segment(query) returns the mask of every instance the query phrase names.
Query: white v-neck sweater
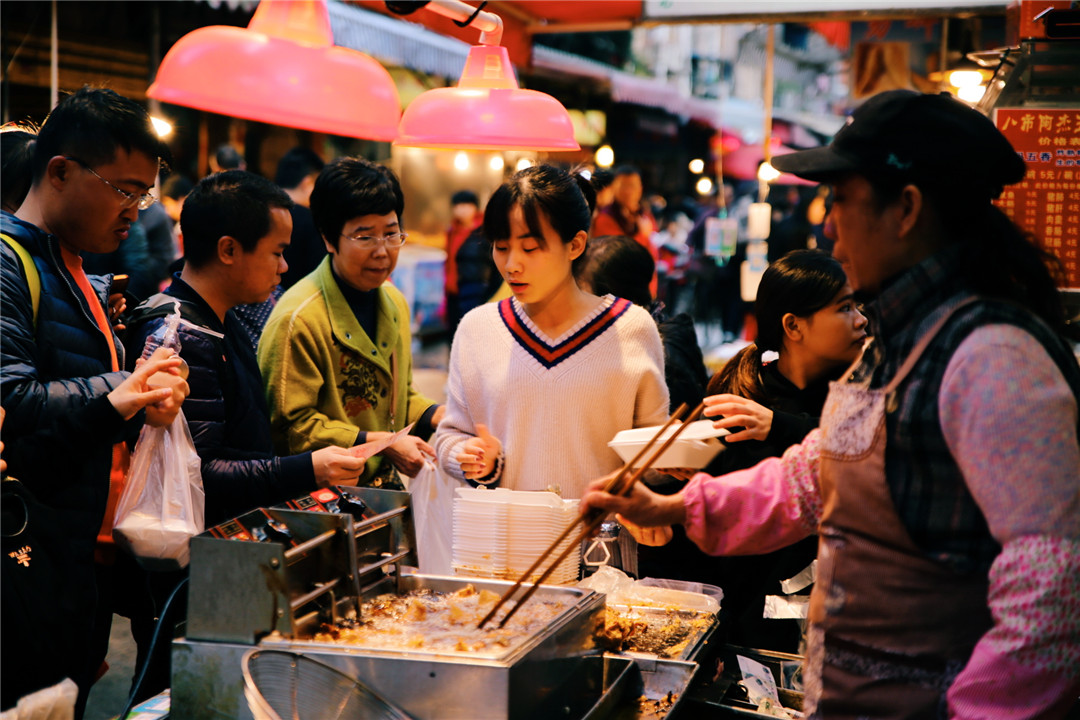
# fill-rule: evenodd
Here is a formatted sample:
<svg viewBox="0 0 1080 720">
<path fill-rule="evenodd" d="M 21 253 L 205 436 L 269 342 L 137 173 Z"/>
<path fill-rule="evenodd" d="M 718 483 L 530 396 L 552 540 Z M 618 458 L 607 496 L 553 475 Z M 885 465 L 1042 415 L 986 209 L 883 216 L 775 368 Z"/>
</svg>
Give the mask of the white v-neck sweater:
<svg viewBox="0 0 1080 720">
<path fill-rule="evenodd" d="M 604 304 L 558 339 L 550 340 L 528 319 L 516 298 L 483 305 L 466 314 L 453 338 L 449 366 L 446 413 L 433 439 L 441 468 L 454 478 L 465 480 L 456 458 L 466 440 L 476 434 L 476 423 L 483 423 L 502 444 L 502 454 L 493 477 L 486 483 L 518 490 L 542 490 L 559 485 L 563 498 L 579 498 L 589 482 L 621 467 L 620 458 L 607 444 L 617 432 L 631 428 L 662 424 L 668 418 L 668 393 L 664 378 L 663 347 L 654 321 L 644 309 L 607 295 Z"/>
</svg>

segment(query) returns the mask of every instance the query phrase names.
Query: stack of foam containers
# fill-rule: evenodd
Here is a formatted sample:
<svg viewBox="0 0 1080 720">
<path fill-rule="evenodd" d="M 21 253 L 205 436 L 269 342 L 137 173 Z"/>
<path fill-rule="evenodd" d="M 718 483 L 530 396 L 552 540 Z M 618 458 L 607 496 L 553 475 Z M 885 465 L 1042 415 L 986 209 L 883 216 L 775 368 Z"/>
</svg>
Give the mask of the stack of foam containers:
<svg viewBox="0 0 1080 720">
<path fill-rule="evenodd" d="M 553 493 L 516 491 L 501 488 L 491 489 L 458 488 L 453 503 L 453 526 L 452 567 L 456 575 L 465 576 L 517 580 L 577 517 L 578 503 L 573 500 L 564 500 Z M 578 580 L 581 557 L 580 545 L 571 551 L 546 580 L 544 584 L 571 584 Z M 549 557 L 553 561 L 572 543 L 576 534 L 571 532 Z M 534 582 L 550 563 L 546 562 L 525 582 Z"/>
</svg>

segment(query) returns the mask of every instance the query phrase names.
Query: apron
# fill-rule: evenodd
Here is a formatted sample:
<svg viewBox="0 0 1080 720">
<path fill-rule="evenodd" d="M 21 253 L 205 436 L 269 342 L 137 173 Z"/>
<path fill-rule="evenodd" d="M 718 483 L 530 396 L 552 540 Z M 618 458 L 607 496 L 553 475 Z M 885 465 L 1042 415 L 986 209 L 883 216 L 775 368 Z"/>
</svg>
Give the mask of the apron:
<svg viewBox="0 0 1080 720">
<path fill-rule="evenodd" d="M 817 579 L 810 602 L 811 635 L 808 639 L 807 689 L 808 717 L 945 718 L 945 693 L 992 622 L 987 605 L 988 578 L 984 575 L 960 575 L 927 557 L 912 541 L 894 507 L 885 474 L 886 413 L 897 410 L 896 392 L 939 331 L 956 311 L 977 299 L 971 296 L 949 310 L 921 337 L 888 386 L 875 390 L 858 383 L 833 382 L 822 415 L 820 482 L 824 506 L 820 529 Z"/>
</svg>

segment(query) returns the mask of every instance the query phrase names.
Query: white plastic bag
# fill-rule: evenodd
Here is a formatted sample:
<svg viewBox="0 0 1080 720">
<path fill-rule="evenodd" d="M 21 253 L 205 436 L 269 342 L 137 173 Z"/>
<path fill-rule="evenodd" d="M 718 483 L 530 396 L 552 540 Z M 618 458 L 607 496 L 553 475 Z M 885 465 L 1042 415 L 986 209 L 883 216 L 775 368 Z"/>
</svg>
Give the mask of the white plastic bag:
<svg viewBox="0 0 1080 720">
<path fill-rule="evenodd" d="M 452 575 L 453 509 L 453 499 L 456 488 L 468 486 L 444 472 L 434 463 L 428 462 L 409 484 L 413 514 L 415 523 L 419 568 L 421 574 Z"/>
<path fill-rule="evenodd" d="M 144 568 L 154 570 L 171 570 L 186 567 L 189 560 L 189 539 L 204 531 L 204 493 L 201 476 L 201 465 L 182 410 L 168 427 L 143 427 L 133 453 L 123 492 L 119 500 L 114 521 L 113 536 L 117 543 L 132 553 Z"/>
</svg>

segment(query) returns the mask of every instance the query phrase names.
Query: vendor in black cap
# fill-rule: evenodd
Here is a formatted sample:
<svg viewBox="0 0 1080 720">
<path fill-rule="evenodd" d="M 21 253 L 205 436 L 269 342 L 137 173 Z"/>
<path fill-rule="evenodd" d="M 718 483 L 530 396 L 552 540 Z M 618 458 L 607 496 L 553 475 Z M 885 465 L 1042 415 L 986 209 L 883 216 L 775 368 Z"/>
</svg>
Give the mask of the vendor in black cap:
<svg viewBox="0 0 1080 720">
<path fill-rule="evenodd" d="M 825 228 L 854 288 L 865 296 L 874 337 L 843 381 L 833 383 L 819 429 L 781 457 L 717 479 L 698 473 L 678 496 L 657 496 L 638 484 L 628 498 L 603 493 L 598 482 L 583 499 L 583 507 L 614 511 L 643 526 L 683 523 L 689 537 L 711 554 L 764 553 L 819 532 L 818 575 L 810 605 L 805 714 L 811 718 L 1060 718 L 1074 707 L 1080 688 L 1080 451 L 1078 436 L 1080 368 L 1063 334 L 1064 319 L 1048 258 L 991 202 L 1005 186 L 1023 179 L 1025 164 L 987 117 L 949 96 L 892 91 L 875 96 L 858 108 L 830 146 L 773 158 L 777 170 L 832 184 L 834 200 Z"/>
</svg>

